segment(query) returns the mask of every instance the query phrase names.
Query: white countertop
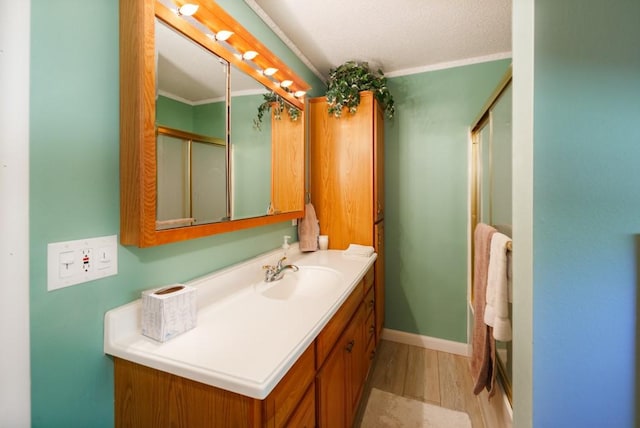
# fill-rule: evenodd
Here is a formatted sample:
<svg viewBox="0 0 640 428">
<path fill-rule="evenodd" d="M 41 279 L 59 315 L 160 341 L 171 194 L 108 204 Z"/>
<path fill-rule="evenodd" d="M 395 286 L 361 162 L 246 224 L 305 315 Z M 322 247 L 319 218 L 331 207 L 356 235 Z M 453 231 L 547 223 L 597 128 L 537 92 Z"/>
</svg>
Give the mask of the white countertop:
<svg viewBox="0 0 640 428">
<path fill-rule="evenodd" d="M 316 337 L 339 308 L 375 261 L 376 253 L 369 257 L 344 255 L 342 251 L 334 250 L 300 253 L 295 243 L 288 251 L 287 263 L 303 266 L 321 266 L 337 270 L 341 276 L 341 285 L 322 297 L 300 297 L 293 300 L 269 299 L 255 291 L 264 278 L 263 264 L 276 264 L 284 252 L 279 249 L 186 283 L 196 288 L 198 305 L 197 327 L 163 343 L 141 335 L 141 299 L 111 310 L 105 314 L 104 353 L 173 374 L 258 399 L 266 397 Z M 284 276 L 297 274 L 288 270 Z"/>
</svg>

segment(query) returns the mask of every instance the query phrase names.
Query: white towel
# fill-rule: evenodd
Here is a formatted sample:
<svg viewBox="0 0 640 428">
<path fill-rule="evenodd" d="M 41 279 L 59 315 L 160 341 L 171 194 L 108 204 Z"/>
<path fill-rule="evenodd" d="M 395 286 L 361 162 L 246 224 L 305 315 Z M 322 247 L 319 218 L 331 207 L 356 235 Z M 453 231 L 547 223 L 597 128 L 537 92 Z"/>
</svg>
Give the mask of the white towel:
<svg viewBox="0 0 640 428">
<path fill-rule="evenodd" d="M 358 256 L 369 257 L 375 252 L 374 247 L 355 244 L 350 244 L 348 248 L 344 251 L 344 255 L 351 255 Z"/>
<path fill-rule="evenodd" d="M 486 294 L 486 303 L 484 315 L 484 321 L 486 325 L 493 327 L 493 335 L 496 340 L 503 341 L 510 341 L 512 338 L 512 332 L 511 323 L 509 317 L 509 285 L 507 243 L 511 241 L 509 237 L 501 233 L 495 233 L 492 238 L 491 245 Z"/>
</svg>

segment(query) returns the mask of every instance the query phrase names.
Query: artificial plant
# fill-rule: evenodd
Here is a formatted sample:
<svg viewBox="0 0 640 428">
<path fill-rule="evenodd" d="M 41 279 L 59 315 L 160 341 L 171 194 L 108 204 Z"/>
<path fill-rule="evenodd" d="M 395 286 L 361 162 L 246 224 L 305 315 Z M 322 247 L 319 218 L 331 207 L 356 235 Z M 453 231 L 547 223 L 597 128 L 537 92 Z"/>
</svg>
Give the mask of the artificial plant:
<svg viewBox="0 0 640 428">
<path fill-rule="evenodd" d="M 274 118 L 281 121 L 282 113 L 286 108 L 290 119 L 294 121 L 300 117 L 300 110 L 296 107 L 289 104 L 279 95 L 272 91 L 263 94 L 264 102 L 258 106 L 258 111 L 257 116 L 254 120 L 254 127 L 259 130 L 261 130 L 261 126 L 264 114 L 273 108 L 274 114 Z"/>
<path fill-rule="evenodd" d="M 347 108 L 351 114 L 355 113 L 360 102 L 360 91 L 372 91 L 374 96 L 383 108 L 387 118 L 392 119 L 395 112 L 394 100 L 388 89 L 386 79 L 382 71 L 379 68 L 376 73 L 371 70 L 367 62 L 348 61 L 343 64 L 329 70 L 328 89 L 326 95 L 327 101 L 329 105 L 329 113 L 337 117 L 341 116 L 343 108 Z"/>
</svg>

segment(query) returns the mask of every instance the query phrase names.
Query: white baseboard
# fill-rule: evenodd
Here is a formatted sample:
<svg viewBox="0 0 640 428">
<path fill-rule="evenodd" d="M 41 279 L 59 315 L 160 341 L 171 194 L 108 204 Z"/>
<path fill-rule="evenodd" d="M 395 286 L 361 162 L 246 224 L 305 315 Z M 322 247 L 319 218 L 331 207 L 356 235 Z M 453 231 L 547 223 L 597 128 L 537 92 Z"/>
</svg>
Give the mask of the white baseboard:
<svg viewBox="0 0 640 428">
<path fill-rule="evenodd" d="M 462 343 L 433 337 L 424 336 L 412 333 L 389 329 L 384 328 L 382 334 L 382 339 L 439 351 L 465 356 L 470 356 L 470 345 L 466 343 Z"/>
</svg>

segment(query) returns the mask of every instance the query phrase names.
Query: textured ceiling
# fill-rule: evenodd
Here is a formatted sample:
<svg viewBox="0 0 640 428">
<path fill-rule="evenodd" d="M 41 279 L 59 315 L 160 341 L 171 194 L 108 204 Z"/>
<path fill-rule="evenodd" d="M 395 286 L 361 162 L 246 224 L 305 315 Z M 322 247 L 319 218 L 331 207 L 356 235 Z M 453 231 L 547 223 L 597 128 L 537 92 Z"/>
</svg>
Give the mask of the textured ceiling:
<svg viewBox="0 0 640 428">
<path fill-rule="evenodd" d="M 392 2 L 375 0 L 244 0 L 284 39 L 288 39 L 295 51 L 299 51 L 307 63 L 324 79 L 328 74 L 328 70 L 348 60 L 368 61 L 372 66 L 381 68 L 386 75 L 407 74 L 459 64 L 511 56 L 511 0 L 396 0 Z"/>
</svg>

